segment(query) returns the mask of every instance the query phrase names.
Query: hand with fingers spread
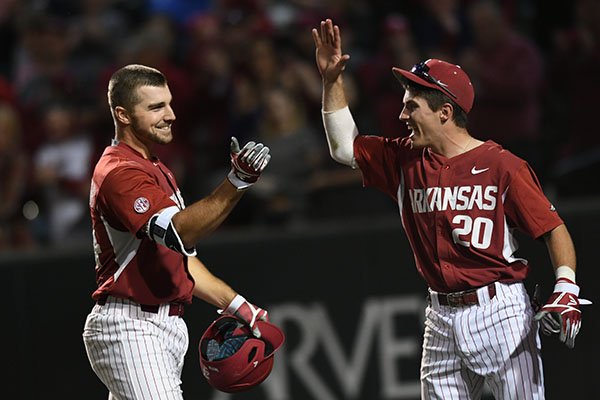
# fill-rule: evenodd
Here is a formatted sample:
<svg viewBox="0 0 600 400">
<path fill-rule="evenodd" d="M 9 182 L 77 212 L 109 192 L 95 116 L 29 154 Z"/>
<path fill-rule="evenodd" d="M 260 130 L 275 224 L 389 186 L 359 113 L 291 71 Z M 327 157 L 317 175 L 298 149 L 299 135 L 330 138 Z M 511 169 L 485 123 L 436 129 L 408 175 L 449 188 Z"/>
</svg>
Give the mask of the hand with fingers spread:
<svg viewBox="0 0 600 400">
<path fill-rule="evenodd" d="M 228 175 L 229 180 L 238 190 L 242 190 L 246 189 L 257 182 L 262 172 L 271 159 L 271 155 L 269 153 L 270 149 L 261 143 L 249 142 L 240 150 L 238 141 L 235 137 L 231 137 L 231 169 Z"/>
<path fill-rule="evenodd" d="M 575 343 L 575 339 L 581 327 L 581 314 L 580 305 L 587 305 L 592 303 L 588 300 L 578 298 L 579 292 L 579 286 L 572 281 L 566 278 L 561 278 L 557 280 L 552 294 L 545 305 L 539 310 L 535 316 L 535 320 L 540 321 L 542 332 L 547 335 L 554 334 L 559 334 L 560 341 L 565 343 L 570 348 L 574 348 Z"/>
<path fill-rule="evenodd" d="M 315 43 L 316 51 L 316 62 L 324 83 L 332 83 L 336 81 L 345 68 L 347 62 L 351 57 L 346 54 L 342 54 L 340 28 L 333 24 L 330 18 L 320 23 L 320 29 L 316 28 L 312 29 L 312 36 Z"/>
</svg>

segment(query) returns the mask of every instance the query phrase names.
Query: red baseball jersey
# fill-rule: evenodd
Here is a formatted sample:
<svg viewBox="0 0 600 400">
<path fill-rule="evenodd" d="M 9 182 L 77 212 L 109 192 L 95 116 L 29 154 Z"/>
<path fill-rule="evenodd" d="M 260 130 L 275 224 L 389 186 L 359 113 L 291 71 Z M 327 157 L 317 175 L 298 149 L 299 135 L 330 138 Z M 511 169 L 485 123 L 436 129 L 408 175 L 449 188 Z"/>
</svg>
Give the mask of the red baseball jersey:
<svg viewBox="0 0 600 400">
<path fill-rule="evenodd" d="M 515 228 L 534 238 L 538 238 L 563 223 L 553 206 L 544 194 L 534 172 L 526 162 L 491 140 L 456 157 L 447 158 L 428 149 L 412 150 L 409 138 L 387 138 L 376 136 L 358 135 L 354 142 L 354 155 L 363 175 L 363 185 L 377 188 L 392 197 L 398 203 L 403 226 L 414 253 L 417 269 L 433 291 L 452 292 L 483 286 L 495 281 L 510 282 L 525 280 L 528 272 L 527 260 L 515 256 L 518 245 L 513 235 Z"/>
<path fill-rule="evenodd" d="M 145 230 L 148 221 L 157 212 L 165 208 L 175 206 L 182 210 L 185 206 L 176 182 L 170 170 L 156 158 L 146 159 L 139 153 L 124 143 L 119 143 L 106 148 L 95 168 L 91 183 L 90 204 L 96 266 L 96 278 L 98 289 L 91 295 L 95 299 L 106 294 L 121 298 L 126 298 L 142 304 L 154 305 L 170 302 L 191 303 L 194 281 L 187 269 L 187 257 L 155 242 L 149 238 Z"/>
</svg>

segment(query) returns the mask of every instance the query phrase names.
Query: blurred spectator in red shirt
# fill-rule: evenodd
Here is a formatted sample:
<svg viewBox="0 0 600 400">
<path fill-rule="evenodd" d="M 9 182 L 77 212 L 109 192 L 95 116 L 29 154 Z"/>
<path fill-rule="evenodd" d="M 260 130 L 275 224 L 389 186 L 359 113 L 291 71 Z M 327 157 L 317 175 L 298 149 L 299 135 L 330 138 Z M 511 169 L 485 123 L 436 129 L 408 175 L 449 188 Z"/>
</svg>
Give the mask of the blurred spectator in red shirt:
<svg viewBox="0 0 600 400">
<path fill-rule="evenodd" d="M 427 58 L 436 58 L 448 60 L 455 60 L 470 42 L 470 36 L 468 20 L 462 7 L 463 2 L 456 0 L 426 0 L 422 2 L 422 10 L 416 17 L 413 24 L 415 36 L 420 47 Z"/>
<path fill-rule="evenodd" d="M 65 97 L 76 98 L 77 86 L 74 77 L 74 71 L 69 62 L 69 56 L 72 44 L 69 33 L 69 26 L 66 20 L 59 16 L 36 11 L 32 13 L 24 13 L 21 25 L 20 38 L 15 55 L 14 82 L 15 93 L 27 117 L 23 122 L 24 138 L 24 144 L 28 152 L 33 153 L 44 139 L 40 134 L 41 111 L 42 107 L 54 98 Z"/>
<path fill-rule="evenodd" d="M 379 47 L 375 50 L 375 54 L 367 59 L 358 67 L 357 74 L 363 98 L 376 99 L 364 106 L 369 108 L 368 114 L 373 116 L 374 120 L 371 127 L 367 126 L 360 126 L 362 131 L 389 137 L 396 137 L 407 136 L 409 132 L 405 124 L 400 122 L 399 115 L 403 107 L 403 99 L 396 79 L 391 72 L 393 66 L 408 69 L 421 60 L 421 54 L 416 45 L 409 20 L 400 14 L 393 14 L 387 16 L 384 20 L 381 27 Z"/>
<path fill-rule="evenodd" d="M 219 17 L 212 13 L 206 13 L 193 17 L 186 26 L 186 31 L 188 42 L 184 55 L 184 63 L 190 79 L 189 84 L 193 91 L 195 100 L 191 106 L 195 111 L 191 112 L 192 120 L 189 135 L 189 142 L 194 154 L 188 173 L 197 176 L 204 176 L 207 172 L 224 165 L 227 160 L 223 156 L 223 152 L 227 150 L 229 143 L 230 108 L 234 82 L 233 65 L 228 49 L 223 46 L 222 29 L 222 23 Z M 201 197 L 206 190 L 210 190 L 211 186 L 199 187 L 197 183 L 188 188 L 189 197 Z M 189 193 L 189 190 L 197 190 L 201 192 Z"/>
<path fill-rule="evenodd" d="M 553 161 L 552 177 L 558 185 L 559 195 L 570 196 L 599 194 L 600 190 L 597 185 L 588 185 L 589 181 L 594 179 L 600 172 L 600 136 L 594 120 L 590 117 L 597 113 L 597 95 L 600 91 L 600 2 L 596 0 L 577 0 L 575 4 L 574 23 L 570 27 L 557 31 L 554 36 L 553 47 L 548 61 L 549 79 L 550 84 L 546 103 L 548 107 L 548 133 L 550 137 L 547 157 Z"/>
<path fill-rule="evenodd" d="M 473 31 L 474 45 L 464 52 L 459 60 L 461 65 L 469 75 L 475 88 L 476 103 L 469 115 L 469 129 L 482 140 L 492 139 L 517 155 L 528 160 L 543 177 L 543 167 L 541 163 L 541 150 L 539 145 L 541 108 L 540 97 L 543 81 L 543 61 L 540 51 L 532 41 L 509 26 L 496 3 L 488 0 L 483 0 L 472 5 L 468 11 Z"/>
<path fill-rule="evenodd" d="M 22 211 L 28 187 L 28 170 L 29 164 L 27 155 L 21 146 L 21 128 L 20 119 L 16 109 L 6 103 L 0 102 L 0 251 L 12 248 L 23 248 L 32 246 L 34 242 Z"/>
</svg>

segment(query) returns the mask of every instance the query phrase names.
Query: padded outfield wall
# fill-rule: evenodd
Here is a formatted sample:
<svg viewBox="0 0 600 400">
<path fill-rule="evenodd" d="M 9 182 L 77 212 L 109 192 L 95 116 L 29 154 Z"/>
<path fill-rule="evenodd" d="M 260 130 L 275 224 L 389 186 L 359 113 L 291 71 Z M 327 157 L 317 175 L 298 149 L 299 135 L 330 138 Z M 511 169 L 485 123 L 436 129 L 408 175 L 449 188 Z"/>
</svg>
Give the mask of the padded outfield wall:
<svg viewBox="0 0 600 400">
<path fill-rule="evenodd" d="M 190 343 L 183 375 L 183 390 L 186 399 L 311 400 L 358 399 L 419 399 L 418 371 L 421 349 L 422 324 L 426 287 L 414 267 L 414 261 L 397 217 L 386 220 L 367 220 L 343 224 L 324 224 L 292 232 L 262 231 L 217 233 L 197 246 L 199 255 L 214 273 L 222 278 L 253 302 L 268 309 L 272 320 L 283 327 L 288 339 L 277 355 L 273 373 L 261 386 L 248 392 L 230 396 L 212 391 L 202 377 L 198 361 L 197 344 L 203 330 L 217 315 L 214 308 L 197 300 L 186 311 L 185 317 L 190 333 Z M 88 365 L 81 339 L 82 326 L 92 304 L 90 294 L 94 287 L 93 258 L 88 248 L 68 251 L 41 251 L 33 254 L 0 256 L 0 268 L 4 284 L 4 310 L 8 317 L 3 323 L 5 381 L 3 398 L 22 399 L 107 399 L 107 393 Z M 578 248 L 578 280 L 582 287 L 582 296 L 593 300 L 596 305 L 585 308 L 583 326 L 574 350 L 569 350 L 555 338 L 543 338 L 547 399 L 595 398 L 595 362 L 598 358 L 597 339 L 600 335 L 598 313 L 600 288 L 597 279 L 600 213 L 579 211 L 563 214 Z M 538 281 L 547 296 L 554 283 L 544 243 L 522 239 L 519 255 L 528 259 L 533 269 L 527 284 L 530 289 Z"/>
</svg>

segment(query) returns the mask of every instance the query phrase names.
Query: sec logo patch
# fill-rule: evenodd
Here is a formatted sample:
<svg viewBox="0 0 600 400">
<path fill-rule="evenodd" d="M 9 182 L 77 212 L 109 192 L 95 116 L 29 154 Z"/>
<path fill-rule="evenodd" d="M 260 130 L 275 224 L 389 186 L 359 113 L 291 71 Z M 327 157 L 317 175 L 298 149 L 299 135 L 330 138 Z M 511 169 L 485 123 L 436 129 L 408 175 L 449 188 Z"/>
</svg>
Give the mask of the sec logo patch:
<svg viewBox="0 0 600 400">
<path fill-rule="evenodd" d="M 144 213 L 149 210 L 150 206 L 150 202 L 144 197 L 140 197 L 135 200 L 134 205 L 134 209 L 137 213 L 141 214 Z"/>
</svg>

